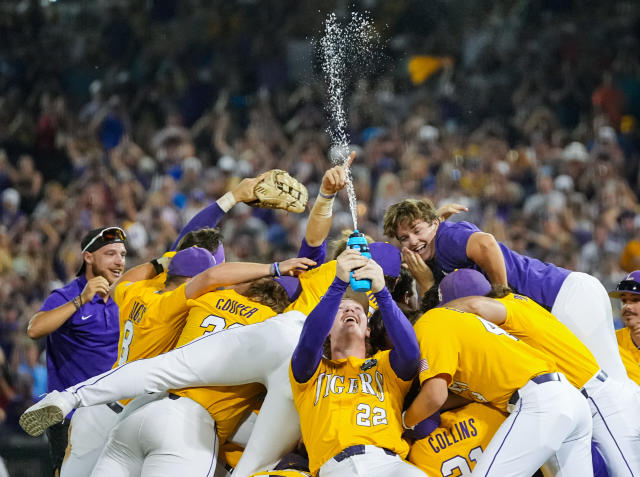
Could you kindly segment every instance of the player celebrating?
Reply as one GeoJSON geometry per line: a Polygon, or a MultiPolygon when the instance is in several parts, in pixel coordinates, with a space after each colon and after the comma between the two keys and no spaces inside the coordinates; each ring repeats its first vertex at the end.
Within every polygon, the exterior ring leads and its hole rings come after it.
{"type": "Polygon", "coordinates": [[[418,395],[404,415],[403,423],[410,429],[442,407],[447,398],[449,390],[467,399],[488,404],[502,411],[511,413],[497,431],[486,450],[479,458],[472,475],[485,476],[516,476],[531,475],[545,462],[554,456],[563,472],[587,477],[593,475],[590,446],[592,428],[589,408],[584,398],[558,371],[557,365],[542,354],[491,323],[475,315],[448,308],[437,308],[429,311],[419,319],[415,326],[422,358],[419,377],[422,387],[418,395]]]}
{"type": "MultiPolygon", "coordinates": [[[[485,295],[492,287],[480,272],[470,269],[460,269],[449,274],[440,284],[442,303],[448,307],[477,314],[527,344],[553,358],[559,369],[567,378],[588,400],[593,418],[593,440],[605,459],[609,474],[613,476],[627,476],[640,475],[640,418],[633,393],[627,385],[619,382],[599,369],[596,360],[586,347],[571,332],[550,313],[527,297],[511,293],[504,298],[494,299],[476,295],[485,295]]],[[[551,472],[555,474],[554,462],[550,462],[551,472]]]]}
{"type": "Polygon", "coordinates": [[[510,287],[518,292],[551,309],[552,313],[574,333],[591,351],[604,371],[622,381],[628,378],[616,347],[610,302],[605,289],[597,279],[584,273],[574,272],[518,254],[496,240],[491,234],[485,233],[469,222],[442,222],[429,200],[408,199],[388,207],[384,217],[384,234],[398,239],[402,247],[418,254],[424,262],[429,264],[436,274],[449,273],[458,268],[479,268],[486,274],[495,289],[504,289],[510,287]]]}
{"type": "Polygon", "coordinates": [[[306,320],[291,361],[290,378],[295,404],[300,415],[302,434],[309,456],[311,473],[322,476],[391,476],[395,474],[406,476],[420,476],[425,474],[402,459],[408,453],[408,446],[402,439],[401,413],[403,400],[417,370],[419,352],[414,332],[409,322],[395,304],[386,288],[382,268],[356,251],[347,249],[337,259],[336,277],[325,295],[306,320]],[[365,294],[344,294],[348,286],[350,270],[354,270],[354,279],[369,279],[390,337],[395,346],[392,351],[379,352],[367,360],[366,339],[369,333],[366,312],[368,300],[365,294]],[[328,335],[330,343],[330,358],[323,358],[323,345],[328,335]]]}
{"type": "Polygon", "coordinates": [[[640,383],[640,270],[636,270],[631,273],[617,285],[615,290],[609,293],[610,297],[622,300],[622,318],[626,327],[616,331],[616,336],[621,356],[626,369],[630,378],[639,385],[640,383]]]}

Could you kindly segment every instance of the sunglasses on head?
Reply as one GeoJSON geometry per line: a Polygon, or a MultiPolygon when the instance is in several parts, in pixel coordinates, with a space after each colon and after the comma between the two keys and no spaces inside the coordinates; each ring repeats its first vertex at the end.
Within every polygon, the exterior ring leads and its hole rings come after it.
{"type": "Polygon", "coordinates": [[[102,230],[100,233],[90,240],[88,244],[82,249],[81,253],[83,253],[89,249],[98,239],[102,239],[106,242],[110,242],[112,241],[119,240],[124,242],[126,239],[126,235],[124,230],[118,227],[112,227],[102,230]]]}
{"type": "Polygon", "coordinates": [[[623,280],[617,285],[616,290],[616,291],[623,292],[640,292],[640,283],[634,280],[623,280]]]}

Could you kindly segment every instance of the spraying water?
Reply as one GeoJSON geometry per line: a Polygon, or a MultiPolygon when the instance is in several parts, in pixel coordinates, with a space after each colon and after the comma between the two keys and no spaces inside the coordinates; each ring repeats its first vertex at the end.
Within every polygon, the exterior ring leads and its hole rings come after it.
{"type": "MultiPolygon", "coordinates": [[[[348,160],[349,154],[349,139],[347,131],[347,116],[345,108],[345,100],[350,78],[375,54],[380,38],[374,27],[371,19],[365,14],[353,11],[349,20],[346,24],[339,22],[335,13],[329,14],[325,22],[324,36],[320,39],[320,45],[322,57],[322,67],[327,85],[328,99],[327,110],[329,117],[329,125],[328,130],[332,143],[332,149],[338,151],[337,157],[331,160],[335,165],[342,164],[348,160]]],[[[351,172],[347,170],[347,190],[354,229],[358,229],[357,218],[357,202],[351,172]]]]}

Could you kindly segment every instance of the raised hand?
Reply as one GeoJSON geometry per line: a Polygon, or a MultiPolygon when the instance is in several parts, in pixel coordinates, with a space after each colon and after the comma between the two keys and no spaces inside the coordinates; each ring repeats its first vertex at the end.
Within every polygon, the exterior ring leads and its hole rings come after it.
{"type": "Polygon", "coordinates": [[[371,260],[363,255],[357,250],[346,248],[337,258],[336,276],[345,282],[349,282],[350,278],[350,272],[366,265],[371,260]]]}
{"type": "Polygon", "coordinates": [[[82,304],[90,302],[97,293],[102,297],[106,297],[109,292],[109,283],[106,278],[101,276],[97,276],[90,279],[85,286],[81,293],[80,297],[82,304]]]}
{"type": "Polygon", "coordinates": [[[237,202],[243,202],[248,203],[257,200],[254,190],[255,187],[269,171],[263,173],[256,177],[250,178],[246,178],[242,180],[233,188],[232,193],[237,202]]]}
{"type": "Polygon", "coordinates": [[[367,260],[366,264],[358,269],[354,270],[353,276],[355,280],[367,279],[371,279],[371,292],[377,293],[385,287],[385,282],[383,269],[378,263],[373,260],[367,260]]]}
{"type": "Polygon", "coordinates": [[[436,213],[445,220],[453,215],[464,212],[468,212],[468,208],[466,206],[456,203],[452,203],[450,204],[446,204],[441,207],[437,209],[436,213]]]}
{"type": "Polygon", "coordinates": [[[344,164],[333,167],[325,172],[321,183],[320,192],[325,195],[333,195],[344,188],[347,183],[347,172],[356,156],[355,151],[352,151],[349,157],[345,160],[344,164]]]}
{"type": "Polygon", "coordinates": [[[281,275],[296,276],[307,270],[312,266],[316,265],[316,262],[308,258],[304,257],[298,257],[296,258],[292,258],[278,263],[281,275]]]}
{"type": "Polygon", "coordinates": [[[418,284],[422,293],[431,288],[435,282],[435,280],[431,269],[423,260],[418,253],[412,251],[405,247],[402,250],[403,267],[409,271],[418,284]]]}

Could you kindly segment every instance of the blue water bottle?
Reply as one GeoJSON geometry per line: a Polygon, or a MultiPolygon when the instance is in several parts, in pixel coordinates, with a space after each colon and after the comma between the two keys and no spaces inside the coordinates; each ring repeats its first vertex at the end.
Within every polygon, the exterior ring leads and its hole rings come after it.
{"type": "MultiPolygon", "coordinates": [[[[371,257],[367,241],[364,235],[357,230],[353,230],[355,231],[350,235],[346,247],[357,250],[364,256],[371,259],[371,257]]],[[[371,289],[371,279],[365,279],[357,280],[353,278],[353,270],[350,273],[350,285],[353,290],[357,292],[365,292],[371,289]]]]}

